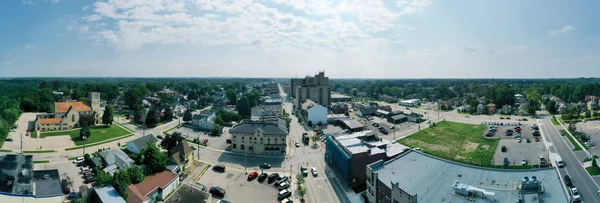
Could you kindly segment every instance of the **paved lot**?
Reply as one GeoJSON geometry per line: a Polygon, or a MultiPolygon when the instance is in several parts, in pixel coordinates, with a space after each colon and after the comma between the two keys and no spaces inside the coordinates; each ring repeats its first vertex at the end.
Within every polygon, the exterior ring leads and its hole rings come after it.
{"type": "MultiPolygon", "coordinates": [[[[495,153],[494,158],[494,165],[502,165],[505,157],[509,159],[511,165],[521,165],[522,158],[525,158],[528,162],[528,164],[539,164],[539,156],[545,154],[545,150],[542,142],[534,142],[532,139],[531,143],[527,143],[524,139],[521,143],[517,143],[517,139],[507,138],[509,139],[501,139],[495,153]],[[507,146],[507,152],[501,152],[501,146],[507,146]]],[[[502,136],[504,136],[502,132],[502,136]]],[[[548,157],[545,158],[548,159],[548,157]]]]}
{"type": "MultiPolygon", "coordinates": [[[[62,163],[58,163],[38,164],[34,164],[34,170],[57,169],[58,169],[60,176],[61,180],[63,179],[67,179],[68,176],[71,181],[71,191],[74,192],[79,192],[79,186],[84,185],[83,181],[82,174],[78,173],[80,172],[79,168],[76,167],[76,165],[70,162],[64,162],[62,163]]],[[[88,188],[91,188],[91,184],[87,184],[88,188]]]]}
{"type": "MultiPolygon", "coordinates": [[[[580,131],[584,132],[589,135],[591,140],[597,145],[600,143],[600,122],[596,121],[589,121],[585,123],[580,122],[576,124],[577,129],[580,131]]],[[[600,147],[596,146],[595,146],[588,149],[590,153],[596,155],[600,155],[600,147]]],[[[557,128],[562,129],[562,126],[557,128]]]]}
{"type": "Polygon", "coordinates": [[[220,136],[210,136],[204,132],[202,131],[197,130],[185,127],[181,127],[181,128],[176,129],[169,132],[181,132],[185,137],[187,133],[187,139],[193,140],[199,136],[200,140],[208,139],[208,146],[218,149],[223,150],[225,150],[231,145],[226,143],[227,138],[231,138],[231,134],[228,133],[229,128],[225,128],[223,134],[220,136]]]}
{"type": "MultiPolygon", "coordinates": [[[[276,203],[277,202],[278,189],[271,184],[267,184],[267,182],[259,182],[255,179],[251,181],[247,181],[247,176],[244,172],[236,170],[228,170],[224,173],[213,172],[210,168],[199,180],[198,182],[203,184],[208,188],[215,186],[219,186],[226,190],[226,196],[223,198],[232,202],[271,202],[276,203]]],[[[219,198],[213,196],[213,202],[217,202],[219,198]]]]}

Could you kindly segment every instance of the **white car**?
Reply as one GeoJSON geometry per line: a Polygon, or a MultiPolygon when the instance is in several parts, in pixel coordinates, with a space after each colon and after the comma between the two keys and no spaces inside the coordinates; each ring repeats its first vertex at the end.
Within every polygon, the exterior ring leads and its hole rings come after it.
{"type": "Polygon", "coordinates": [[[84,161],[84,157],[78,157],[74,160],[73,161],[74,164],[80,163],[84,161]]]}
{"type": "Polygon", "coordinates": [[[571,194],[573,197],[573,201],[576,202],[581,201],[581,197],[580,196],[577,188],[573,187],[571,187],[570,190],[571,194]]]}
{"type": "Polygon", "coordinates": [[[82,172],[90,171],[90,167],[88,166],[81,166],[80,169],[82,172]]]}
{"type": "Polygon", "coordinates": [[[527,165],[527,161],[524,157],[522,160],[522,165],[527,165]]]}
{"type": "Polygon", "coordinates": [[[314,167],[312,167],[311,170],[312,175],[316,177],[317,175],[318,177],[318,172],[316,168],[314,167]]]}

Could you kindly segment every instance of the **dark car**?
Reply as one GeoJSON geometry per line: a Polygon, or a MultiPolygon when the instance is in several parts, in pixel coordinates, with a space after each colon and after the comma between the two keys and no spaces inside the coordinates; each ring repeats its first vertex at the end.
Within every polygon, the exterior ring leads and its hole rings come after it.
{"type": "Polygon", "coordinates": [[[501,148],[501,152],[507,152],[507,147],[506,146],[502,146],[501,148]]]}
{"type": "Polygon", "coordinates": [[[184,173],[180,175],[179,178],[180,181],[184,180],[188,175],[187,173],[184,173]]]}
{"type": "Polygon", "coordinates": [[[524,118],[520,120],[524,121],[528,121],[528,119],[526,118],[524,118]]]}
{"type": "Polygon", "coordinates": [[[200,183],[196,183],[196,184],[200,189],[201,190],[206,192],[207,188],[206,186],[200,183]]]}
{"type": "Polygon", "coordinates": [[[12,138],[6,138],[5,141],[10,142],[14,141],[13,140],[12,138]]]}
{"type": "Polygon", "coordinates": [[[510,163],[508,159],[508,158],[505,157],[503,163],[504,166],[508,166],[510,163]]]}
{"type": "Polygon", "coordinates": [[[216,186],[209,188],[209,193],[215,196],[221,197],[221,198],[225,196],[226,191],[224,189],[217,186],[216,186]]]}
{"type": "Polygon", "coordinates": [[[213,168],[214,171],[223,172],[225,172],[225,166],[223,165],[214,165],[213,168]]]}
{"type": "Polygon", "coordinates": [[[274,182],[278,177],[279,179],[279,174],[277,173],[273,173],[269,175],[268,178],[268,183],[270,184],[274,182]]]}
{"type": "Polygon", "coordinates": [[[159,135],[155,136],[159,139],[164,139],[163,136],[159,135]]]}
{"type": "Polygon", "coordinates": [[[260,165],[260,168],[265,169],[270,169],[271,167],[271,165],[267,163],[264,163],[260,165]]]}
{"type": "Polygon", "coordinates": [[[95,182],[95,177],[93,176],[90,176],[86,177],[84,181],[86,184],[90,183],[95,182]]]}
{"type": "Polygon", "coordinates": [[[572,180],[571,180],[569,175],[565,175],[564,177],[564,181],[567,187],[568,186],[572,186],[572,180]]]}
{"type": "Polygon", "coordinates": [[[64,194],[69,194],[71,191],[70,187],[71,189],[71,187],[67,180],[65,179],[62,180],[62,185],[64,194]]]}
{"type": "Polygon", "coordinates": [[[265,173],[263,173],[258,176],[258,181],[262,182],[263,181],[268,178],[268,175],[265,173]]]}

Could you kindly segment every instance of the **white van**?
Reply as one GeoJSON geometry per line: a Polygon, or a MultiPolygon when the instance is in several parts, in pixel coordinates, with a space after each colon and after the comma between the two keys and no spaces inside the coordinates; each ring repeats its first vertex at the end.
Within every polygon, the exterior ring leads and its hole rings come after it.
{"type": "Polygon", "coordinates": [[[564,163],[560,155],[556,155],[555,157],[555,161],[558,167],[564,167],[564,163]]]}

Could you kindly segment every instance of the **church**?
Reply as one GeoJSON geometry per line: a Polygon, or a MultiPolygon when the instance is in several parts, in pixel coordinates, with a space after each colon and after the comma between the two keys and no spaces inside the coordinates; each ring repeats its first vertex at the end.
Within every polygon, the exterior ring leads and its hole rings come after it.
{"type": "Polygon", "coordinates": [[[100,124],[102,116],[103,110],[100,105],[100,92],[91,92],[88,94],[89,102],[78,101],[72,102],[54,102],[54,113],[52,113],[37,115],[35,122],[35,130],[44,131],[65,130],[79,127],[79,119],[81,115],[93,115],[95,120],[94,124],[100,124]]]}

